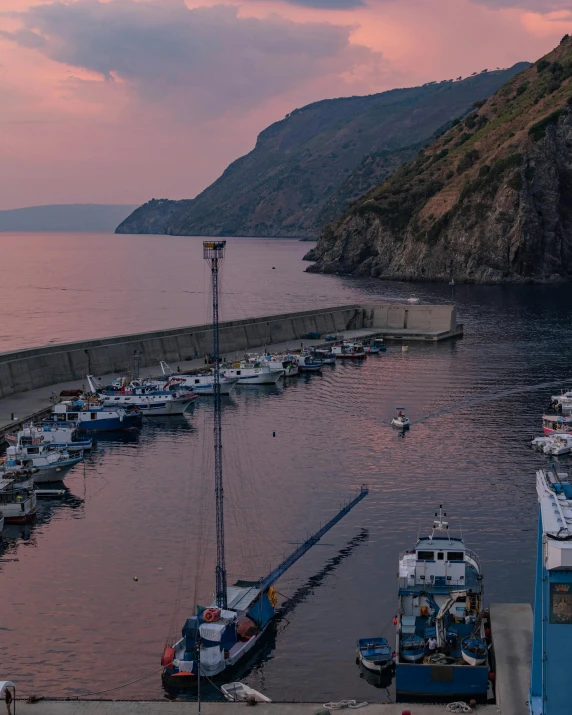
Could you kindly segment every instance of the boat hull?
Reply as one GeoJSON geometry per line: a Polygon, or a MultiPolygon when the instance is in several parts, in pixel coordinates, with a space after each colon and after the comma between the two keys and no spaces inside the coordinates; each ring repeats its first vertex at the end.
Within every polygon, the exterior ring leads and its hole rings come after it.
{"type": "Polygon", "coordinates": [[[167,416],[180,415],[184,414],[193,402],[195,398],[193,396],[193,399],[184,401],[169,401],[165,403],[159,403],[155,405],[151,405],[148,407],[140,407],[143,416],[149,418],[156,416],[167,416]]]}
{"type": "Polygon", "coordinates": [[[244,377],[240,377],[238,384],[240,385],[263,384],[276,384],[282,375],[283,375],[283,371],[276,371],[276,373],[272,372],[266,373],[262,373],[257,375],[244,377]]]}
{"type": "Polygon", "coordinates": [[[80,432],[106,432],[133,429],[141,427],[142,419],[142,415],[136,415],[132,416],[126,416],[121,420],[119,417],[81,421],[77,429],[80,432]]]}
{"type": "Polygon", "coordinates": [[[468,701],[473,698],[478,702],[486,702],[488,690],[488,674],[489,670],[487,666],[452,665],[430,665],[397,663],[396,668],[395,684],[397,700],[402,702],[414,699],[451,700],[459,700],[468,701]]]}
{"type": "Polygon", "coordinates": [[[358,655],[359,661],[363,666],[365,668],[370,671],[379,673],[393,666],[393,658],[382,662],[375,662],[367,659],[360,655],[358,655]]]}
{"type": "Polygon", "coordinates": [[[81,456],[70,459],[51,465],[44,467],[37,467],[38,471],[33,473],[33,481],[37,484],[47,482],[58,481],[62,480],[71,467],[83,460],[83,453],[81,456]]]}

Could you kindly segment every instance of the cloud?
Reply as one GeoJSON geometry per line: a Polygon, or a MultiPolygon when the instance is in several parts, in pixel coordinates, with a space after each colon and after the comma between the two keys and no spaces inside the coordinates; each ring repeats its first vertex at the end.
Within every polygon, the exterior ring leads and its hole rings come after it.
{"type": "Polygon", "coordinates": [[[282,0],[289,4],[316,9],[335,10],[354,9],[358,7],[362,7],[366,5],[365,0],[282,0]]]}
{"type": "Polygon", "coordinates": [[[219,5],[189,9],[182,0],[152,0],[144,3],[131,0],[79,0],[75,2],[56,2],[34,6],[22,12],[8,14],[21,25],[15,32],[2,31],[2,36],[25,48],[33,48],[56,62],[95,73],[109,82],[121,81],[144,102],[157,102],[172,106],[189,117],[198,118],[220,116],[231,111],[247,111],[267,101],[319,79],[327,84],[334,76],[339,85],[351,81],[352,75],[371,75],[381,63],[382,55],[364,46],[350,43],[351,27],[318,22],[299,23],[274,15],[264,18],[240,17],[237,7],[219,5]]]}
{"type": "Polygon", "coordinates": [[[548,14],[549,13],[564,10],[572,10],[572,0],[474,0],[476,3],[494,8],[512,8],[536,11],[536,12],[548,14]]]}

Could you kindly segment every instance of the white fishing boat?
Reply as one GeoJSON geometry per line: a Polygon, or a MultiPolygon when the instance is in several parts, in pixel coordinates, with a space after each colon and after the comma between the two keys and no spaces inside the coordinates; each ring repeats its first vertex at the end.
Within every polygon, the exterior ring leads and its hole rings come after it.
{"type": "Polygon", "coordinates": [[[57,449],[66,449],[70,454],[92,449],[93,443],[93,438],[81,438],[75,426],[71,424],[39,424],[35,425],[30,423],[14,435],[6,435],[6,439],[9,444],[13,446],[19,443],[22,446],[34,446],[40,444],[45,444],[57,449]]]}
{"type": "Polygon", "coordinates": [[[301,372],[320,372],[322,369],[322,362],[318,360],[308,353],[301,353],[295,355],[295,360],[297,361],[298,367],[301,372]]]}
{"type": "Polygon", "coordinates": [[[546,443],[543,448],[543,452],[549,455],[558,456],[570,453],[572,450],[572,434],[563,433],[561,434],[553,434],[548,437],[546,443]]]}
{"type": "MultiPolygon", "coordinates": [[[[187,389],[192,391],[198,395],[205,395],[212,396],[214,392],[214,376],[210,370],[207,374],[201,372],[193,373],[175,373],[164,360],[160,362],[162,372],[166,379],[162,386],[163,390],[178,389],[187,389]]],[[[229,395],[238,382],[238,378],[231,378],[221,374],[219,380],[221,395],[229,395]]],[[[159,385],[158,380],[154,385],[159,385]]]]}
{"type": "Polygon", "coordinates": [[[396,416],[392,418],[391,425],[399,429],[405,429],[409,428],[410,424],[409,418],[405,415],[405,408],[399,408],[398,406],[396,416]]]}
{"type": "Polygon", "coordinates": [[[237,378],[239,385],[262,384],[276,384],[280,378],[284,375],[284,369],[272,369],[268,366],[259,362],[251,363],[243,361],[230,367],[224,367],[224,377],[237,378]]]}
{"type": "Polygon", "coordinates": [[[62,480],[71,467],[83,460],[83,451],[70,456],[67,451],[54,448],[44,444],[22,445],[18,444],[7,448],[5,463],[2,468],[2,473],[7,473],[13,470],[32,470],[33,482],[38,483],[62,480]]]}
{"type": "Polygon", "coordinates": [[[289,377],[294,376],[299,374],[299,369],[298,364],[293,355],[289,354],[265,354],[257,359],[259,362],[268,366],[272,370],[283,370],[283,377],[289,377]]]}
{"type": "Polygon", "coordinates": [[[17,483],[12,479],[0,478],[0,511],[3,513],[4,523],[28,523],[34,519],[37,511],[36,496],[33,486],[33,482],[29,480],[21,483],[17,483]]]}
{"type": "Polygon", "coordinates": [[[96,394],[104,408],[137,408],[144,417],[182,415],[197,397],[185,390],[180,392],[168,390],[157,391],[150,385],[133,386],[123,391],[110,391],[98,389],[93,376],[88,375],[87,379],[92,393],[96,394]]]}
{"type": "Polygon", "coordinates": [[[332,351],[334,355],[337,359],[362,359],[366,357],[366,352],[361,344],[350,342],[345,342],[340,345],[333,346],[332,351]]]}
{"type": "Polygon", "coordinates": [[[222,685],[221,686],[221,690],[227,700],[231,702],[272,702],[271,699],[247,685],[240,682],[234,682],[222,685]]]}

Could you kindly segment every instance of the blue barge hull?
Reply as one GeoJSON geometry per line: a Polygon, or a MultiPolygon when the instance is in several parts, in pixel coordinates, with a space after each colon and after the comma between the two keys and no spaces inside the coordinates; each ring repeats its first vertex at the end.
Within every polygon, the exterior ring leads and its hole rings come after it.
{"type": "Polygon", "coordinates": [[[474,699],[478,702],[487,702],[489,666],[402,664],[396,664],[396,693],[398,702],[417,698],[446,701],[474,699]]]}

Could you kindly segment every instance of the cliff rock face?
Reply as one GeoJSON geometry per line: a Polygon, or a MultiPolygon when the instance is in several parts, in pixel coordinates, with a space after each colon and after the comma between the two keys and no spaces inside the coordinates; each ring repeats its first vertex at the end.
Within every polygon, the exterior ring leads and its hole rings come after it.
{"type": "Polygon", "coordinates": [[[522,63],[510,69],[484,73],[459,81],[449,81],[366,96],[321,101],[296,110],[261,133],[253,151],[232,163],[222,176],[192,201],[152,201],[141,207],[118,227],[118,233],[165,233],[181,235],[318,237],[322,226],[346,209],[351,201],[358,198],[414,156],[436,131],[470,110],[473,103],[489,96],[526,65],[522,63]]]}
{"type": "Polygon", "coordinates": [[[439,137],[411,163],[405,166],[347,210],[337,221],[327,226],[307,259],[317,261],[307,269],[314,272],[336,272],[409,280],[450,280],[487,283],[504,282],[546,282],[572,279],[572,106],[572,39],[565,38],[557,49],[514,78],[483,105],[439,137]]]}

